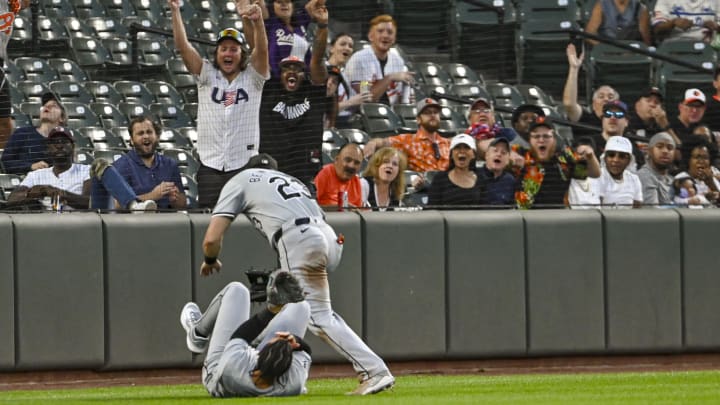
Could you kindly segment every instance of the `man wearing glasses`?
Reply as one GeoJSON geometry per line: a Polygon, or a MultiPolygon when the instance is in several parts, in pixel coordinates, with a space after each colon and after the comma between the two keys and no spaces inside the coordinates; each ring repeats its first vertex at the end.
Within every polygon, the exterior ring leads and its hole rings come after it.
{"type": "Polygon", "coordinates": [[[599,181],[599,195],[602,206],[617,208],[639,208],[642,204],[643,200],[642,191],[642,185],[637,175],[627,170],[632,162],[633,158],[632,151],[632,145],[629,139],[621,136],[613,136],[607,141],[603,159],[604,163],[599,181]]]}
{"type": "MultiPolygon", "coordinates": [[[[615,100],[604,104],[602,118],[602,132],[592,137],[597,146],[596,153],[599,157],[605,150],[606,144],[613,136],[623,136],[628,128],[629,120],[627,106],[623,101],[615,100]]],[[[631,142],[633,147],[633,153],[637,163],[628,169],[634,172],[645,162],[644,156],[635,142],[631,142]]]]}
{"type": "Polygon", "coordinates": [[[408,169],[421,173],[429,171],[445,171],[449,165],[449,157],[450,141],[438,133],[441,117],[440,113],[441,106],[435,99],[425,98],[417,103],[417,115],[418,131],[414,134],[405,134],[382,138],[371,139],[364,148],[365,157],[369,158],[376,150],[387,146],[391,146],[404,152],[408,159],[408,169]]]}

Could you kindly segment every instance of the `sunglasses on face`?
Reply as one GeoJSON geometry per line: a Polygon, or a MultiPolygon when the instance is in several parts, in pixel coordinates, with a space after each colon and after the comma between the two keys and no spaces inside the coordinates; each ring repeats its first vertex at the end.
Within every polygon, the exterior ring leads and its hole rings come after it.
{"type": "Polygon", "coordinates": [[[440,149],[438,144],[433,142],[432,145],[433,152],[434,154],[434,158],[438,161],[441,157],[440,149]]]}
{"type": "Polygon", "coordinates": [[[629,154],[624,152],[610,151],[606,151],[605,154],[608,158],[614,158],[629,159],[630,155],[629,154]]]}
{"type": "Polygon", "coordinates": [[[616,117],[614,118],[621,119],[625,117],[625,112],[621,111],[612,111],[608,110],[603,113],[604,117],[609,118],[616,117]]]}

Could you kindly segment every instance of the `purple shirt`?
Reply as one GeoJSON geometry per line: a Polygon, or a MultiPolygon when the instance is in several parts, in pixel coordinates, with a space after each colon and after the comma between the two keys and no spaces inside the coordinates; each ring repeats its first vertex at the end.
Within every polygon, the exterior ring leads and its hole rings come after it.
{"type": "MultiPolygon", "coordinates": [[[[152,167],[147,167],[135,150],[131,150],[112,164],[137,195],[145,194],[150,192],[159,184],[164,181],[172,181],[180,191],[184,190],[177,162],[175,160],[156,153],[153,165],[152,167]]],[[[172,208],[170,204],[169,198],[166,196],[156,202],[159,208],[172,208]]]]}
{"type": "Polygon", "coordinates": [[[271,77],[275,78],[279,77],[280,72],[279,63],[285,58],[291,55],[300,57],[304,55],[306,66],[309,66],[311,56],[310,45],[307,41],[306,35],[307,27],[311,21],[310,16],[304,8],[296,12],[292,19],[293,26],[294,30],[289,30],[285,24],[270,11],[271,15],[265,22],[265,26],[268,39],[269,62],[271,70],[271,77]]]}

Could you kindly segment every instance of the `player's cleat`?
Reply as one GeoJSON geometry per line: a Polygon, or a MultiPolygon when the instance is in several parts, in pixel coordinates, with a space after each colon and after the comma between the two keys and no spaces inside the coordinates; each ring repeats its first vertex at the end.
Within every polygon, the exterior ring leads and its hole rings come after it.
{"type": "Polygon", "coordinates": [[[393,387],[395,380],[393,376],[389,374],[379,374],[369,378],[365,380],[353,391],[348,393],[348,395],[365,395],[374,394],[388,389],[393,387]]]}
{"type": "Polygon", "coordinates": [[[209,339],[206,337],[197,336],[195,332],[195,327],[202,315],[202,314],[198,306],[193,302],[189,302],[182,308],[180,321],[187,334],[186,342],[188,348],[191,352],[200,354],[205,352],[207,348],[209,339]]]}
{"type": "Polygon", "coordinates": [[[143,201],[134,201],[130,203],[129,208],[133,213],[141,213],[151,211],[156,211],[157,205],[154,200],[147,200],[143,201]]]}

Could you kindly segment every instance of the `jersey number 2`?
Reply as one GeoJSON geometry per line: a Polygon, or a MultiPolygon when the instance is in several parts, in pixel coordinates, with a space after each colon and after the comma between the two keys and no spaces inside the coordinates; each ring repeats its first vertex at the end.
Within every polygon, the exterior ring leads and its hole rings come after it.
{"type": "Polygon", "coordinates": [[[304,185],[298,181],[293,179],[289,181],[285,178],[276,176],[269,179],[269,183],[275,183],[276,181],[280,182],[277,187],[277,192],[281,195],[283,199],[287,200],[299,197],[304,196],[308,198],[312,198],[311,194],[308,191],[304,185]]]}

